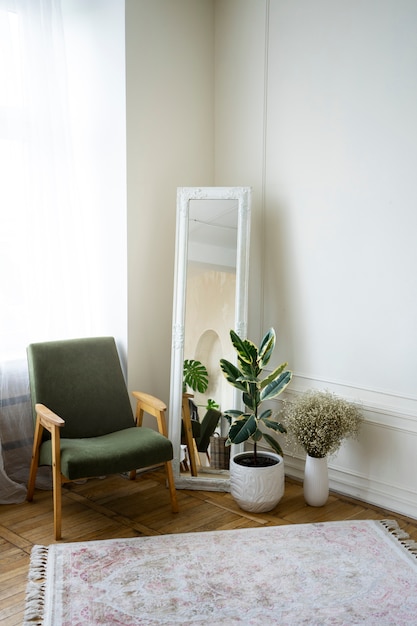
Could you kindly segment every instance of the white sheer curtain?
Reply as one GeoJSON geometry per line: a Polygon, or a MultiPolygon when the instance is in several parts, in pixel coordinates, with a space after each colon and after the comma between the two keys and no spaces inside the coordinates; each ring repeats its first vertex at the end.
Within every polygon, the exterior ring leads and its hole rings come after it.
{"type": "Polygon", "coordinates": [[[35,341],[100,334],[95,320],[103,317],[103,307],[96,297],[97,254],[102,254],[91,229],[92,220],[82,213],[85,209],[79,198],[72,153],[65,43],[60,0],[0,0],[0,266],[1,270],[0,341],[0,437],[2,448],[0,459],[0,503],[16,502],[24,499],[33,430],[27,381],[26,346],[35,341]]]}

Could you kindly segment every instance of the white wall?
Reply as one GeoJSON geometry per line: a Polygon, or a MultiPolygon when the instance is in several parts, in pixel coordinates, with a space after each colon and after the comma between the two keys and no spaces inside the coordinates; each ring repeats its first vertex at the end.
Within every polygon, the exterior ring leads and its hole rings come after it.
{"type": "Polygon", "coordinates": [[[413,79],[417,71],[417,44],[414,27],[417,16],[417,3],[407,0],[369,0],[360,3],[300,1],[296,3],[281,0],[271,3],[269,47],[268,142],[266,183],[269,215],[283,214],[283,226],[266,231],[271,235],[265,243],[271,251],[279,248],[285,228],[285,251],[291,264],[289,275],[277,285],[271,274],[266,307],[270,317],[282,318],[286,306],[286,329],[291,338],[286,350],[299,371],[306,375],[401,395],[414,395],[417,358],[415,326],[417,303],[414,274],[417,258],[414,234],[417,228],[415,205],[417,179],[414,174],[417,164],[417,85],[413,79]]]}
{"type": "MultiPolygon", "coordinates": [[[[417,252],[414,240],[417,223],[416,199],[417,93],[417,43],[414,26],[417,18],[417,4],[412,0],[368,0],[361,2],[326,0],[216,0],[216,184],[235,177],[236,183],[254,185],[255,248],[250,289],[252,300],[250,329],[259,334],[273,324],[277,330],[279,345],[277,360],[287,360],[296,375],[291,388],[294,393],[310,387],[327,388],[364,404],[366,420],[359,443],[348,442],[331,465],[332,486],[342,491],[417,517],[417,399],[415,383],[417,368],[417,295],[415,279],[417,252]],[[253,303],[259,297],[258,309],[253,303]]],[[[302,457],[286,460],[287,472],[302,476],[302,457]]]]}
{"type": "Polygon", "coordinates": [[[213,184],[213,92],[213,69],[214,17],[212,0],[126,0],[127,136],[128,188],[128,275],[129,295],[128,372],[130,389],[143,389],[160,397],[168,404],[169,394],[176,211],[176,187],[181,186],[208,186],[213,184]]]}
{"type": "MultiPolygon", "coordinates": [[[[176,187],[202,185],[251,185],[253,189],[249,335],[256,341],[271,324],[278,331],[277,363],[287,359],[295,374],[291,389],[293,394],[309,387],[326,388],[363,403],[366,420],[359,442],[348,442],[330,465],[331,485],[340,491],[417,517],[417,399],[414,382],[417,370],[415,269],[417,252],[413,240],[416,224],[416,107],[417,43],[413,31],[417,9],[415,0],[314,0],[126,0],[129,299],[129,387],[144,388],[168,400],[170,359],[176,187]]],[[[287,473],[302,477],[303,459],[286,457],[287,473]]]]}

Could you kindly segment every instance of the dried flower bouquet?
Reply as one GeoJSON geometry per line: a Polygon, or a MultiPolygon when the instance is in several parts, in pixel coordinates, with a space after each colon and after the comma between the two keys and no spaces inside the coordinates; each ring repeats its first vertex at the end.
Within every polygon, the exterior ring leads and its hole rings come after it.
{"type": "Polygon", "coordinates": [[[362,420],[362,415],[358,406],[327,391],[310,390],[304,393],[292,402],[288,401],[284,410],[285,420],[288,434],[292,435],[297,443],[301,445],[309,456],[317,458],[322,458],[335,453],[339,448],[343,440],[350,437],[357,437],[362,420]]]}

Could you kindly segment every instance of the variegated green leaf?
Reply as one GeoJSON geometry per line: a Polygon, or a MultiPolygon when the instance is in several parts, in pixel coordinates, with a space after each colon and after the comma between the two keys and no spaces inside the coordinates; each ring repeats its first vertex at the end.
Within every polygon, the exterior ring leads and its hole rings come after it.
{"type": "Polygon", "coordinates": [[[275,452],[280,455],[283,456],[283,452],[281,447],[277,440],[267,433],[263,433],[264,438],[275,452]]]}
{"type": "Polygon", "coordinates": [[[261,440],[263,436],[263,432],[259,429],[257,428],[254,434],[252,435],[252,439],[256,442],[260,441],[261,440]]]}
{"type": "Polygon", "coordinates": [[[230,428],[229,433],[229,438],[232,443],[237,444],[242,443],[251,437],[256,432],[257,426],[257,421],[252,413],[250,416],[244,416],[234,422],[230,428]]]}
{"type": "Polygon", "coordinates": [[[269,361],[275,346],[276,337],[274,328],[270,328],[264,336],[261,341],[259,349],[258,363],[261,368],[265,367],[269,361]]]}
{"type": "Polygon", "coordinates": [[[233,409],[230,409],[223,412],[223,415],[228,416],[229,416],[234,419],[237,419],[241,417],[241,416],[245,414],[241,411],[233,409]]]}
{"type": "Polygon", "coordinates": [[[220,367],[228,382],[233,386],[241,390],[242,391],[246,391],[246,386],[239,380],[242,376],[242,372],[233,364],[225,359],[220,359],[220,367]]]}
{"type": "Polygon", "coordinates": [[[256,384],[259,382],[257,377],[255,376],[253,372],[248,373],[250,374],[246,374],[240,377],[239,380],[244,383],[247,383],[256,384]]]}
{"type": "Polygon", "coordinates": [[[256,346],[250,341],[246,339],[245,340],[241,339],[235,331],[231,330],[230,333],[231,341],[241,360],[247,363],[256,363],[258,352],[256,346]]]}
{"type": "Polygon", "coordinates": [[[261,384],[261,388],[265,387],[272,382],[284,371],[287,366],[287,363],[284,363],[279,366],[270,374],[263,380],[261,384]]]}
{"type": "Polygon", "coordinates": [[[263,411],[258,417],[259,420],[265,421],[271,416],[272,412],[272,410],[271,409],[267,409],[263,411]]]}
{"type": "Polygon", "coordinates": [[[277,397],[287,386],[291,380],[292,376],[292,372],[287,370],[280,375],[277,380],[272,382],[263,389],[260,394],[260,400],[263,401],[277,397]]]}
{"type": "Polygon", "coordinates": [[[248,393],[244,392],[242,395],[242,398],[245,405],[246,406],[255,412],[256,412],[257,407],[259,404],[259,395],[255,389],[255,393],[248,393]]]}
{"type": "Polygon", "coordinates": [[[281,433],[284,434],[287,432],[286,428],[280,423],[276,421],[267,419],[264,419],[263,422],[267,427],[271,429],[281,433]]]}

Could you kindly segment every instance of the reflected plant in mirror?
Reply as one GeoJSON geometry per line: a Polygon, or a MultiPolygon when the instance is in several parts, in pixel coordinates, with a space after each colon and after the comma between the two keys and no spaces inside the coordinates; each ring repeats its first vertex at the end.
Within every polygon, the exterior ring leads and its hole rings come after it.
{"type": "Polygon", "coordinates": [[[184,359],[183,376],[183,393],[187,393],[188,388],[194,391],[204,393],[207,389],[209,382],[207,368],[199,361],[192,359],[184,359]]]}
{"type": "MultiPolygon", "coordinates": [[[[183,394],[189,393],[189,390],[203,394],[206,392],[209,386],[209,375],[206,367],[201,362],[194,359],[184,359],[183,378],[183,394]]],[[[202,404],[197,405],[208,410],[212,409],[217,410],[221,407],[220,406],[217,401],[211,398],[207,398],[207,400],[202,404]]]]}

